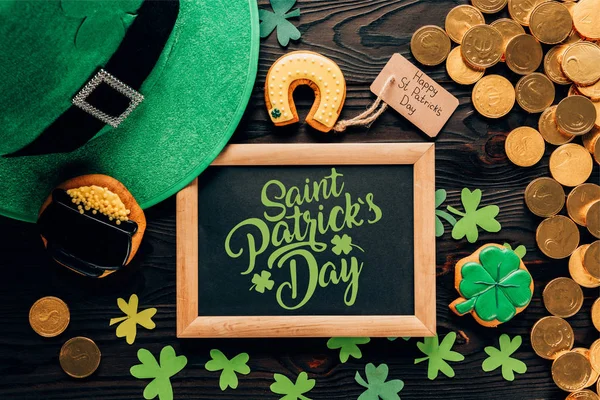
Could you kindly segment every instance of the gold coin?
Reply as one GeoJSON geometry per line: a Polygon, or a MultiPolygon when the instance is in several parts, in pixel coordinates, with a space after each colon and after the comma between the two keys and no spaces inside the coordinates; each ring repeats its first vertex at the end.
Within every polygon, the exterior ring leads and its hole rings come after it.
{"type": "Polygon", "coordinates": [[[554,361],[552,365],[552,377],[555,383],[560,389],[571,392],[577,391],[583,389],[589,380],[592,374],[592,369],[589,360],[583,355],[577,352],[569,351],[558,356],[554,361]]]}
{"type": "Polygon", "coordinates": [[[596,330],[600,332],[600,298],[596,299],[592,306],[591,313],[591,317],[593,324],[596,329],[596,330]]]}
{"type": "Polygon", "coordinates": [[[499,75],[488,75],[479,80],[473,89],[472,96],[472,101],[475,108],[481,115],[490,118],[499,118],[509,113],[513,107],[515,102],[515,93],[514,88],[510,82],[505,78],[499,75]]]}
{"type": "Polygon", "coordinates": [[[547,108],[551,106],[554,101],[555,95],[555,89],[554,85],[546,75],[539,73],[532,73],[521,78],[518,82],[515,88],[516,94],[516,99],[520,106],[526,111],[530,113],[538,113],[543,111],[547,108]]]}
{"type": "Polygon", "coordinates": [[[545,143],[540,133],[535,129],[528,127],[519,127],[510,132],[505,141],[505,149],[507,156],[512,163],[518,166],[525,167],[530,167],[540,161],[544,154],[545,148],[545,143]]]}
{"type": "Polygon", "coordinates": [[[586,226],[589,232],[595,237],[600,239],[600,201],[596,201],[589,207],[585,217],[586,226]]]}
{"type": "Polygon", "coordinates": [[[60,364],[65,373],[74,378],[86,378],[96,371],[100,362],[101,354],[96,344],[91,339],[84,337],[75,337],[65,342],[60,351],[59,358],[60,364]]]}
{"type": "Polygon", "coordinates": [[[582,261],[583,256],[589,245],[582,245],[574,251],[569,260],[568,266],[569,272],[573,280],[583,287],[590,288],[595,288],[600,287],[600,280],[598,280],[593,277],[584,269],[582,261]]]}
{"type": "Polygon", "coordinates": [[[496,13],[500,11],[505,7],[509,0],[472,0],[472,4],[476,7],[482,12],[487,14],[491,14],[496,13]]]}
{"type": "Polygon", "coordinates": [[[589,356],[592,368],[597,372],[595,373],[600,373],[600,339],[597,339],[590,347],[589,352],[589,356]]]}
{"type": "Polygon", "coordinates": [[[584,183],[574,188],[568,196],[566,202],[568,215],[577,225],[585,226],[586,217],[589,207],[596,201],[600,200],[600,186],[590,183],[584,183]]]}
{"type": "Polygon", "coordinates": [[[540,133],[546,142],[550,144],[556,145],[560,145],[568,143],[572,141],[575,136],[562,133],[558,128],[555,118],[556,112],[556,106],[551,106],[544,111],[541,115],[539,120],[538,127],[540,133]]]}
{"type": "Polygon", "coordinates": [[[585,148],[577,144],[569,143],[559,147],[551,154],[549,164],[552,177],[564,186],[573,187],[577,186],[583,183],[590,177],[593,167],[592,158],[585,148]]]}
{"type": "MultiPolygon", "coordinates": [[[[579,35],[576,30],[573,29],[566,40],[562,42],[562,44],[567,46],[574,43],[581,41],[583,39],[579,35]]],[[[564,4],[569,8],[569,3],[577,4],[573,2],[568,2],[564,4]]]]}
{"type": "Polygon", "coordinates": [[[570,393],[566,398],[566,400],[600,400],[600,397],[595,393],[590,390],[586,389],[582,390],[570,393]]]}
{"type": "Polygon", "coordinates": [[[575,348],[571,350],[580,354],[584,356],[590,362],[590,366],[592,367],[590,378],[589,378],[587,383],[586,383],[585,387],[588,387],[594,384],[598,379],[600,375],[595,371],[591,362],[590,354],[590,350],[586,348],[575,348]]]}
{"type": "Polygon", "coordinates": [[[485,24],[485,20],[483,14],[475,7],[467,5],[460,5],[455,7],[447,14],[445,22],[445,28],[446,32],[452,41],[460,44],[465,33],[473,26],[481,24],[485,24]]]}
{"type": "Polygon", "coordinates": [[[514,72],[521,75],[527,75],[537,70],[541,63],[543,58],[543,53],[541,45],[533,36],[526,34],[516,36],[510,40],[506,47],[505,55],[507,66],[514,72]]]}
{"type": "Polygon", "coordinates": [[[596,115],[596,110],[593,102],[584,96],[576,95],[569,96],[560,101],[556,110],[556,122],[559,129],[564,133],[578,136],[583,135],[591,131],[595,125],[596,115]]]}
{"type": "Polygon", "coordinates": [[[427,25],[418,29],[413,35],[410,43],[411,51],[416,60],[422,64],[428,66],[434,66],[443,62],[449,53],[451,48],[451,43],[449,38],[445,31],[437,26],[431,25],[427,25]]]}
{"type": "Polygon", "coordinates": [[[600,79],[600,47],[592,42],[583,41],[579,41],[568,46],[563,55],[561,65],[563,71],[565,75],[579,86],[587,86],[592,85],[600,79]]]}
{"type": "Polygon", "coordinates": [[[452,80],[459,84],[466,85],[474,84],[485,75],[485,69],[475,69],[473,68],[465,62],[461,54],[460,46],[458,46],[451,51],[446,60],[446,67],[448,74],[452,80]]]}
{"type": "Polygon", "coordinates": [[[575,28],[582,36],[590,40],[600,40],[600,0],[580,0],[574,8],[573,15],[573,20],[575,28]]]}
{"type": "Polygon", "coordinates": [[[551,360],[555,359],[559,354],[572,349],[574,342],[574,335],[573,330],[568,322],[561,318],[553,316],[549,316],[541,319],[535,323],[531,330],[530,337],[532,347],[537,355],[544,359],[551,360]]]}
{"type": "Polygon", "coordinates": [[[500,61],[505,61],[505,56],[506,48],[510,40],[516,36],[521,34],[525,34],[525,30],[520,24],[515,21],[511,19],[506,18],[502,18],[497,20],[489,24],[499,30],[503,38],[503,54],[500,61]]]}
{"type": "Polygon", "coordinates": [[[568,96],[574,96],[581,95],[578,90],[577,86],[574,84],[572,85],[571,85],[568,92],[568,96]]]}
{"type": "Polygon", "coordinates": [[[543,301],[546,308],[552,315],[563,318],[567,318],[576,314],[582,307],[584,298],[582,289],[576,282],[571,279],[565,277],[561,277],[553,280],[547,284],[543,292],[543,301]]]}
{"type": "Polygon", "coordinates": [[[54,337],[64,332],[68,325],[70,320],[70,313],[66,303],[57,297],[47,296],[36,301],[31,308],[29,314],[29,322],[33,330],[41,336],[46,337],[54,337]]]}
{"type": "Polygon", "coordinates": [[[596,117],[595,124],[594,122],[595,127],[600,128],[600,101],[595,101],[593,102],[592,102],[596,111],[596,117]]]}
{"type": "Polygon", "coordinates": [[[593,154],[595,149],[596,144],[600,139],[600,128],[594,127],[591,131],[583,136],[582,137],[582,141],[584,146],[589,152],[593,154]]]}
{"type": "Polygon", "coordinates": [[[526,187],[524,196],[526,204],[529,210],[534,214],[541,217],[550,217],[555,215],[562,210],[565,203],[565,194],[563,188],[558,182],[551,178],[546,177],[542,177],[534,180],[526,187]]]}
{"type": "Polygon", "coordinates": [[[600,79],[599,81],[592,85],[588,86],[581,86],[577,88],[580,93],[585,96],[589,98],[594,102],[600,101],[600,79]]]}
{"type": "Polygon", "coordinates": [[[560,60],[563,54],[567,47],[566,45],[559,45],[551,48],[546,54],[544,58],[544,70],[549,79],[558,84],[563,85],[571,84],[571,80],[566,77],[562,71],[560,60]]]}
{"type": "Polygon", "coordinates": [[[568,9],[562,4],[555,1],[546,1],[536,6],[532,11],[530,17],[530,30],[533,36],[543,43],[548,44],[557,44],[567,39],[573,28],[573,23],[571,15],[568,9]]]}
{"type": "Polygon", "coordinates": [[[589,274],[595,278],[600,280],[600,240],[598,240],[589,245],[583,256],[583,265],[585,269],[589,274]]]}
{"type": "Polygon", "coordinates": [[[508,7],[509,13],[512,18],[519,23],[524,26],[529,26],[529,21],[530,15],[534,8],[545,0],[508,0],[508,7]]]}
{"type": "Polygon", "coordinates": [[[540,223],[536,231],[536,241],[540,250],[547,256],[554,259],[562,259],[568,257],[576,250],[580,240],[580,236],[579,231],[574,222],[565,216],[558,215],[546,219],[540,223]]]}
{"type": "Polygon", "coordinates": [[[499,30],[489,25],[477,25],[470,28],[464,35],[461,45],[461,52],[466,61],[475,68],[488,68],[498,63],[502,57],[503,51],[503,38],[499,30]]]}

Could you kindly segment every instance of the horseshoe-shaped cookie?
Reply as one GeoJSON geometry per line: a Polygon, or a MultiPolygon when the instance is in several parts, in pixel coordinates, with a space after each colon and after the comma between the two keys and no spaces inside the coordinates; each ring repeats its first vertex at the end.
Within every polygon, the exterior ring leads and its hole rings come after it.
{"type": "Polygon", "coordinates": [[[267,80],[265,86],[265,99],[269,115],[275,126],[283,126],[298,122],[299,120],[293,98],[293,92],[299,85],[307,85],[312,88],[315,93],[315,101],[306,119],[307,124],[320,131],[325,132],[330,131],[338,119],[346,97],[346,83],[342,72],[334,61],[317,53],[306,51],[296,51],[287,54],[278,59],[271,67],[267,75],[267,80]]]}

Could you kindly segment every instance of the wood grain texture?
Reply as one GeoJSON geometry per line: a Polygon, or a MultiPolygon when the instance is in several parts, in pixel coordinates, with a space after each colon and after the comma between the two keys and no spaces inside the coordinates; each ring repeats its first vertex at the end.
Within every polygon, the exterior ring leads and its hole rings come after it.
{"type": "MultiPolygon", "coordinates": [[[[563,400],[567,395],[555,387],[550,376],[550,363],[537,357],[532,351],[528,335],[533,323],[547,314],[540,296],[546,283],[557,276],[567,276],[567,260],[550,260],[537,250],[534,237],[539,219],[526,210],[522,191],[533,178],[548,175],[548,158],[554,146],[548,146],[543,160],[531,168],[517,168],[506,159],[503,148],[507,132],[521,125],[536,127],[538,116],[524,113],[516,106],[510,115],[499,120],[488,120],[475,113],[470,101],[471,88],[452,84],[443,66],[422,69],[461,101],[459,108],[436,139],[436,185],[449,191],[447,204],[460,208],[460,191],[464,186],[484,190],[482,204],[497,204],[501,209],[498,219],[504,228],[497,234],[482,233],[477,244],[451,240],[448,232],[437,241],[437,328],[442,335],[450,331],[461,332],[454,348],[465,355],[465,361],[453,364],[457,377],[427,381],[425,363],[412,365],[420,353],[412,341],[376,339],[361,347],[364,358],[341,364],[336,351],[327,349],[325,339],[208,340],[175,339],[176,284],[175,202],[174,197],[146,211],[148,226],[141,248],[130,267],[99,282],[80,277],[48,261],[35,226],[0,218],[0,267],[4,273],[0,282],[0,399],[78,400],[83,399],[125,400],[140,399],[147,382],[131,378],[128,368],[137,363],[136,351],[143,346],[156,355],[165,344],[188,357],[188,366],[172,380],[176,399],[277,399],[268,389],[276,372],[292,377],[305,370],[318,383],[308,396],[313,399],[355,400],[364,390],[354,382],[355,371],[364,371],[365,363],[388,363],[391,379],[403,379],[402,399],[499,400],[563,400]],[[482,328],[469,317],[457,317],[446,306],[458,296],[454,288],[453,265],[486,242],[524,244],[528,251],[524,262],[534,278],[535,290],[531,305],[510,322],[495,329],[482,328]],[[71,379],[59,368],[58,355],[62,343],[76,335],[88,336],[98,342],[103,358],[98,372],[82,382],[71,379]],[[516,355],[528,365],[528,372],[511,383],[503,381],[499,371],[485,374],[481,369],[485,346],[496,345],[499,334],[523,335],[523,345],[516,355]],[[29,307],[43,295],[55,295],[66,301],[71,310],[71,325],[58,338],[42,339],[30,329],[27,318],[29,307]],[[127,345],[108,324],[110,318],[121,316],[116,297],[127,297],[132,293],[139,294],[141,307],[157,307],[156,330],[139,329],[135,345],[127,345]],[[238,390],[219,391],[218,374],[204,370],[211,348],[220,348],[230,357],[240,352],[249,352],[251,374],[241,377],[238,390]]],[[[302,32],[302,41],[290,45],[288,51],[304,49],[322,53],[340,64],[349,85],[342,119],[350,118],[361,112],[375,99],[368,88],[394,51],[413,61],[409,48],[410,37],[417,28],[428,23],[442,26],[448,10],[464,1],[435,0],[315,0],[298,2],[303,14],[296,23],[302,32]]],[[[393,111],[388,111],[368,129],[350,129],[343,135],[326,134],[312,130],[304,124],[275,129],[268,119],[263,97],[265,74],[273,62],[287,50],[280,49],[274,34],[261,43],[259,74],[254,92],[243,121],[232,140],[236,143],[289,143],[428,142],[432,141],[393,111]]],[[[582,310],[569,320],[574,329],[576,346],[589,346],[598,336],[591,323],[590,310],[599,290],[584,289],[585,300],[582,310]]],[[[302,120],[312,105],[312,91],[298,88],[294,97],[302,120]]],[[[514,83],[519,79],[502,64],[489,71],[504,74],[514,83]]],[[[598,165],[589,181],[599,182],[598,165]]],[[[567,88],[557,88],[557,100],[565,94],[567,88]]],[[[507,14],[486,15],[487,22],[507,14]]],[[[260,7],[268,8],[268,0],[259,0],[260,7]]],[[[591,242],[589,235],[583,235],[582,242],[591,242]]]]}

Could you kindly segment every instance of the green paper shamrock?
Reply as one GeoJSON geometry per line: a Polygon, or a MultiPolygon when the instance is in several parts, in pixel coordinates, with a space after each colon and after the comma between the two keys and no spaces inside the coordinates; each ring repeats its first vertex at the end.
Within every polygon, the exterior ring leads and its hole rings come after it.
{"type": "Polygon", "coordinates": [[[130,24],[136,15],[133,15],[141,5],[143,0],[120,0],[97,2],[92,1],[70,0],[61,0],[61,6],[63,11],[68,17],[83,18],[82,23],[77,32],[75,40],[75,45],[78,49],[85,50],[93,50],[108,46],[116,49],[121,42],[125,34],[125,26],[130,24]]]}
{"type": "Polygon", "coordinates": [[[276,119],[280,117],[281,116],[281,112],[278,108],[274,108],[271,112],[272,117],[276,119]]]}
{"type": "MultiPolygon", "coordinates": [[[[296,2],[296,0],[270,0],[271,6],[274,12],[272,12],[262,9],[259,10],[260,26],[260,37],[265,38],[271,34],[277,28],[277,38],[280,45],[286,47],[289,43],[290,39],[297,40],[301,37],[301,32],[287,19],[300,16],[300,9],[297,9],[290,11],[296,2]]],[[[278,118],[278,116],[274,116],[274,118],[278,118]]]]}
{"type": "Polygon", "coordinates": [[[522,259],[525,257],[526,253],[526,248],[524,245],[520,245],[515,248],[514,251],[509,243],[505,243],[502,245],[506,248],[510,250],[513,250],[518,257],[522,259]]]}
{"type": "Polygon", "coordinates": [[[438,209],[445,200],[447,196],[447,192],[443,189],[440,189],[435,191],[435,208],[436,222],[435,231],[436,237],[441,237],[444,233],[444,226],[442,222],[441,218],[445,220],[453,227],[456,223],[456,219],[450,214],[442,210],[438,209]]]}
{"type": "Polygon", "coordinates": [[[362,356],[361,351],[357,345],[360,344],[365,344],[370,342],[370,338],[366,337],[353,338],[351,337],[335,337],[328,340],[327,345],[328,349],[340,349],[339,357],[341,362],[344,363],[349,359],[349,355],[359,360],[362,356]]]}
{"type": "Polygon", "coordinates": [[[246,353],[241,353],[230,360],[218,349],[214,349],[210,351],[211,358],[205,365],[205,369],[212,372],[222,370],[222,372],[220,376],[219,385],[222,391],[226,390],[229,387],[236,389],[238,385],[238,380],[236,372],[245,375],[250,374],[250,369],[246,364],[249,359],[249,355],[246,353]]]}
{"type": "Polygon", "coordinates": [[[495,370],[501,366],[502,368],[502,375],[505,380],[510,381],[514,381],[514,372],[521,374],[525,373],[527,371],[527,367],[525,363],[510,356],[519,348],[522,343],[522,339],[521,336],[516,336],[511,340],[509,336],[503,333],[499,338],[500,350],[492,346],[487,346],[484,350],[489,356],[482,364],[483,371],[488,372],[495,370]]]}
{"type": "Polygon", "coordinates": [[[480,251],[479,257],[480,263],[468,262],[462,266],[461,272],[462,278],[459,284],[459,291],[462,296],[455,305],[457,312],[462,315],[474,310],[479,318],[485,321],[497,320],[502,323],[507,321],[516,315],[516,308],[528,305],[532,297],[532,291],[530,287],[532,280],[531,275],[526,270],[520,269],[521,260],[512,250],[499,248],[494,246],[489,246],[480,251]]]}
{"type": "Polygon", "coordinates": [[[306,372],[301,372],[298,377],[295,383],[284,375],[280,374],[274,374],[275,383],[270,385],[270,390],[274,393],[284,395],[280,400],[309,400],[311,399],[303,395],[313,389],[316,383],[315,379],[308,379],[308,376],[306,372]]]}
{"type": "Polygon", "coordinates": [[[259,293],[263,293],[267,290],[271,290],[274,285],[274,281],[270,279],[271,275],[271,272],[264,270],[259,274],[255,273],[252,279],[253,286],[249,289],[250,291],[254,289],[259,293]]]}
{"type": "Polygon", "coordinates": [[[137,355],[139,360],[142,364],[135,365],[130,368],[131,375],[139,379],[153,379],[145,388],[143,394],[144,398],[148,400],[158,396],[159,400],[173,400],[173,393],[170,378],[181,371],[187,365],[187,358],[184,356],[176,356],[175,352],[172,346],[165,346],[160,353],[160,366],[157,362],[155,358],[150,351],[142,348],[138,350],[137,355]]]}
{"type": "Polygon", "coordinates": [[[428,379],[432,380],[436,379],[440,371],[448,377],[454,377],[455,373],[451,366],[445,360],[456,362],[464,360],[464,356],[457,352],[451,350],[456,338],[456,332],[451,332],[446,335],[440,345],[438,336],[424,338],[424,342],[418,342],[417,345],[420,351],[427,355],[427,357],[415,359],[414,363],[416,364],[429,359],[428,370],[428,379]]]}
{"type": "Polygon", "coordinates": [[[127,315],[124,317],[112,318],[109,323],[111,327],[113,324],[120,323],[116,330],[116,336],[120,338],[122,337],[126,337],[126,342],[130,345],[134,343],[136,337],[138,324],[149,330],[154,329],[156,325],[151,318],[156,314],[157,310],[156,308],[151,308],[138,312],[138,297],[136,294],[132,294],[128,302],[121,298],[117,299],[118,307],[127,315]]]}
{"type": "Polygon", "coordinates": [[[450,206],[447,207],[447,210],[462,218],[454,225],[452,232],[452,238],[459,240],[466,236],[467,240],[471,243],[475,243],[478,238],[478,226],[488,232],[500,232],[501,226],[495,219],[499,212],[499,207],[495,205],[491,205],[478,209],[482,195],[482,191],[477,189],[472,192],[468,189],[464,188],[461,193],[461,200],[465,211],[464,213],[450,206]]]}
{"type": "Polygon", "coordinates": [[[381,364],[377,367],[370,363],[365,366],[365,374],[367,382],[365,382],[358,371],[356,372],[355,377],[356,382],[367,389],[359,396],[357,400],[379,400],[380,398],[386,400],[400,400],[400,396],[397,394],[404,388],[404,382],[398,379],[385,382],[388,376],[389,369],[386,364],[381,364]]]}
{"type": "Polygon", "coordinates": [[[333,253],[339,256],[342,252],[346,255],[350,253],[353,247],[355,247],[363,252],[365,251],[360,247],[356,245],[352,244],[352,239],[348,234],[343,234],[343,236],[336,235],[332,238],[331,242],[334,246],[332,248],[333,253]]]}

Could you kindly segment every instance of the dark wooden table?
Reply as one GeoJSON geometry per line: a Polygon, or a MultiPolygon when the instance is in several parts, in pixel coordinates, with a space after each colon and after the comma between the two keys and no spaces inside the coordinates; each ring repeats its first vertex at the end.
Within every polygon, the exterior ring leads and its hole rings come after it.
{"type": "MultiPolygon", "coordinates": [[[[426,363],[414,365],[414,359],[421,354],[416,348],[416,340],[391,342],[382,337],[362,346],[363,359],[339,363],[338,353],[325,347],[327,339],[203,340],[178,340],[175,336],[175,204],[174,197],[147,211],[148,228],[141,250],[130,268],[104,280],[87,280],[48,262],[35,226],[0,217],[0,267],[3,273],[0,283],[0,399],[141,399],[147,380],[133,379],[128,369],[137,362],[136,351],[143,346],[157,355],[164,345],[173,345],[177,353],[188,356],[188,366],[172,380],[175,399],[276,399],[269,389],[275,372],[294,378],[302,370],[318,381],[308,397],[315,399],[356,399],[364,389],[354,382],[355,371],[363,371],[367,362],[389,364],[390,378],[405,380],[402,399],[564,399],[566,394],[555,387],[550,374],[550,362],[538,358],[530,348],[529,333],[533,323],[547,314],[540,295],[548,280],[568,275],[567,260],[551,261],[537,250],[534,235],[539,219],[528,212],[522,199],[525,186],[534,178],[548,174],[548,159],[553,146],[548,146],[544,159],[532,168],[519,168],[509,163],[502,148],[508,131],[522,125],[537,126],[538,115],[528,115],[516,106],[508,117],[490,121],[475,113],[470,100],[471,88],[452,83],[442,66],[423,69],[460,100],[459,108],[436,140],[437,188],[447,189],[451,206],[459,206],[462,187],[483,189],[483,204],[499,204],[502,229],[498,234],[481,234],[477,244],[452,240],[448,233],[437,241],[438,333],[460,332],[455,349],[465,355],[465,361],[453,364],[457,377],[450,379],[443,376],[434,381],[427,380],[426,363]],[[528,251],[524,261],[535,279],[535,297],[526,311],[498,329],[487,329],[476,324],[470,316],[460,318],[449,312],[448,303],[455,298],[453,267],[456,261],[488,242],[524,244],[528,251]],[[85,335],[96,341],[102,352],[102,362],[96,374],[85,380],[73,380],[62,372],[57,359],[60,347],[70,336],[85,335]],[[46,295],[58,295],[71,306],[71,322],[66,332],[57,338],[43,339],[32,331],[28,322],[28,310],[35,300],[46,295]],[[523,336],[523,345],[516,355],[528,365],[528,371],[513,382],[503,381],[499,370],[485,374],[481,369],[485,346],[496,345],[500,333],[523,336]],[[136,292],[143,307],[157,307],[156,330],[139,329],[136,344],[130,345],[115,336],[115,327],[109,327],[109,319],[122,315],[116,304],[117,297],[127,297],[136,292]],[[222,350],[230,357],[240,352],[249,352],[251,373],[241,377],[238,390],[219,391],[218,374],[203,369],[213,347],[222,350]]],[[[412,60],[408,46],[413,32],[423,24],[443,25],[448,10],[464,1],[404,0],[314,0],[298,2],[303,14],[297,24],[302,32],[302,41],[290,45],[288,50],[305,49],[322,53],[338,62],[348,82],[348,94],[342,118],[355,116],[374,100],[368,87],[393,53],[398,51],[412,60]]],[[[248,110],[232,141],[238,143],[354,142],[420,142],[430,140],[394,111],[388,111],[369,129],[357,129],[338,136],[315,132],[303,124],[276,130],[268,120],[263,99],[264,78],[270,65],[285,52],[272,36],[262,42],[258,77],[248,110]]],[[[591,323],[590,308],[599,291],[586,289],[583,309],[569,320],[575,330],[576,346],[588,347],[598,336],[591,323]]],[[[312,92],[300,88],[295,96],[301,115],[305,116],[312,102],[312,92]]],[[[499,65],[491,72],[504,74],[515,84],[519,77],[509,74],[505,65],[499,65]]],[[[564,96],[566,88],[559,88],[557,98],[564,96]]],[[[598,182],[597,165],[591,180],[598,182]]],[[[260,7],[268,7],[267,0],[260,0],[260,7]]],[[[499,16],[486,17],[489,23],[499,16]]]]}

